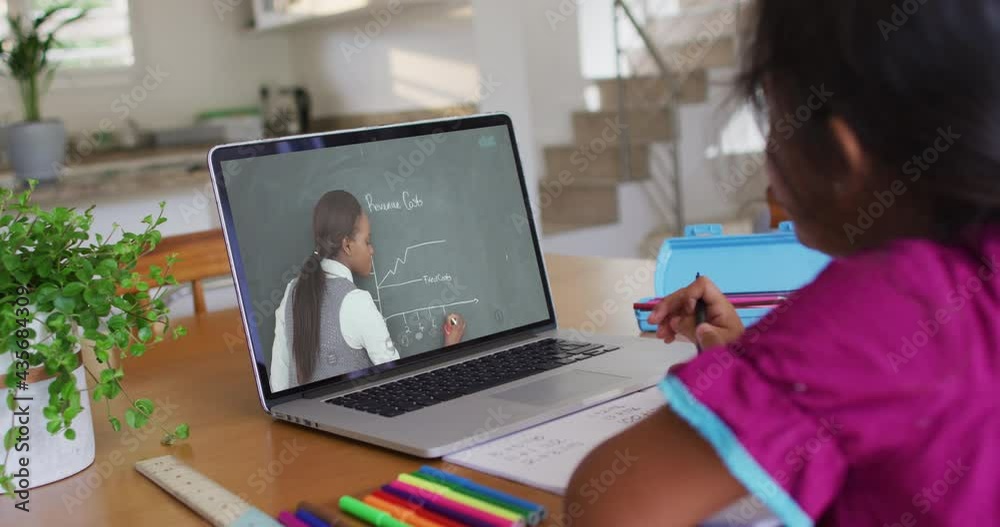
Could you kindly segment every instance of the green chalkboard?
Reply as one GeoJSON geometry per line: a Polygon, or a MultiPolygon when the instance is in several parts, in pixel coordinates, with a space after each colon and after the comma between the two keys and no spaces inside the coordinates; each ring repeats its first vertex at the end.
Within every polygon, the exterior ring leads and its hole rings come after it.
{"type": "Polygon", "coordinates": [[[442,324],[446,313],[460,313],[467,320],[466,340],[544,320],[548,313],[532,240],[524,220],[526,212],[508,132],[505,126],[283,154],[222,163],[222,168],[258,332],[268,362],[273,341],[275,311],[288,284],[313,248],[311,225],[312,210],[321,195],[330,190],[348,190],[358,199],[372,223],[373,275],[355,280],[358,287],[369,291],[383,315],[397,349],[404,358],[443,346],[442,324]]]}

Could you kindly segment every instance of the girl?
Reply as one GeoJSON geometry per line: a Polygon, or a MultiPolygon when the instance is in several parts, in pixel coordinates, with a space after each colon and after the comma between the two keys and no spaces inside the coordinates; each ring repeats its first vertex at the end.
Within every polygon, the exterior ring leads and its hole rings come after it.
{"type": "Polygon", "coordinates": [[[703,278],[664,299],[650,318],[666,343],[681,335],[702,343],[703,354],[671,371],[660,385],[670,406],[606,443],[581,463],[567,491],[567,510],[576,526],[691,526],[748,493],[789,526],[892,526],[993,524],[1000,516],[1000,412],[1000,277],[1000,69],[1000,6],[993,0],[759,0],[740,89],[756,103],[770,125],[767,153],[769,179],[804,243],[837,257],[813,283],[746,332],[732,307],[709,279],[703,278]],[[694,328],[694,305],[699,298],[708,304],[707,322],[694,328]],[[605,477],[614,466],[614,483],[605,477]]]}
{"type": "MultiPolygon", "coordinates": [[[[276,313],[276,324],[271,363],[270,385],[273,392],[382,364],[399,358],[385,323],[370,294],[354,285],[354,276],[368,276],[371,272],[374,249],[371,243],[369,219],[354,196],[347,192],[338,190],[324,194],[315,207],[313,217],[314,251],[306,260],[298,277],[289,283],[276,313]]],[[[452,345],[461,341],[465,328],[464,318],[457,314],[447,314],[443,325],[445,332],[444,345],[452,345]]]]}

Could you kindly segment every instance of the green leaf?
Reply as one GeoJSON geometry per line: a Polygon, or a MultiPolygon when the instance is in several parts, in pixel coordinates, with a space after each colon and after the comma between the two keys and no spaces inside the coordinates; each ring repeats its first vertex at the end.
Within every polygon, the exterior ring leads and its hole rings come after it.
{"type": "Polygon", "coordinates": [[[131,428],[136,429],[142,428],[147,422],[147,417],[139,412],[132,408],[128,408],[125,412],[125,416],[126,422],[131,428]]]}
{"type": "Polygon", "coordinates": [[[118,265],[115,259],[107,258],[100,261],[97,266],[96,271],[102,276],[106,277],[110,277],[115,274],[118,270],[118,265]]]}
{"type": "Polygon", "coordinates": [[[123,350],[127,348],[130,340],[130,336],[128,332],[124,330],[118,330],[113,333],[114,340],[117,347],[123,350]]]}
{"type": "Polygon", "coordinates": [[[51,301],[59,291],[58,287],[52,284],[44,284],[39,286],[37,290],[37,297],[39,302],[46,302],[51,301]]]}
{"type": "Polygon", "coordinates": [[[47,406],[43,408],[43,416],[48,420],[52,420],[57,419],[58,415],[58,410],[51,406],[47,406]]]}
{"type": "Polygon", "coordinates": [[[8,429],[4,436],[4,449],[7,451],[11,450],[14,446],[18,438],[17,427],[13,427],[8,429]]]}
{"type": "Polygon", "coordinates": [[[68,440],[75,440],[76,436],[76,434],[74,430],[70,428],[67,428],[64,433],[64,437],[68,440]]]}
{"type": "Polygon", "coordinates": [[[54,305],[56,309],[64,313],[70,314],[74,312],[76,308],[77,303],[75,299],[70,297],[67,297],[63,295],[57,295],[54,300],[54,305]]]}
{"type": "Polygon", "coordinates": [[[114,315],[109,318],[107,322],[107,328],[112,331],[117,331],[121,330],[126,327],[127,323],[126,318],[122,315],[114,315]]]}
{"type": "Polygon", "coordinates": [[[99,378],[101,383],[108,383],[114,381],[115,371],[112,369],[105,369],[100,372],[99,378]]]}
{"type": "Polygon", "coordinates": [[[182,423],[175,428],[174,434],[177,438],[182,439],[187,439],[189,436],[189,425],[185,423],[182,423]]]}
{"type": "Polygon", "coordinates": [[[46,319],[45,323],[47,327],[54,331],[57,331],[65,326],[66,318],[64,314],[60,313],[51,313],[46,319]]]}
{"type": "Polygon", "coordinates": [[[135,283],[135,289],[141,292],[143,292],[148,291],[150,287],[148,283],[142,281],[138,281],[140,282],[135,283]]]}
{"type": "Polygon", "coordinates": [[[68,297],[77,296],[83,293],[86,287],[83,283],[78,282],[70,283],[63,287],[62,295],[68,297]]]}
{"type": "Polygon", "coordinates": [[[55,434],[59,429],[62,423],[58,420],[53,420],[48,422],[46,426],[46,430],[51,434],[55,434]]]}
{"type": "Polygon", "coordinates": [[[21,264],[21,262],[19,258],[13,254],[8,253],[0,257],[0,262],[2,262],[5,268],[10,271],[13,271],[19,268],[21,264]]]}
{"type": "Polygon", "coordinates": [[[145,326],[138,329],[137,335],[139,340],[144,343],[149,341],[153,336],[153,329],[149,326],[145,326]]]}
{"type": "Polygon", "coordinates": [[[6,400],[7,408],[12,411],[14,411],[16,407],[16,402],[14,398],[14,390],[8,390],[6,400]]]}
{"type": "Polygon", "coordinates": [[[138,357],[142,356],[147,350],[146,345],[141,343],[132,343],[130,347],[129,346],[129,351],[133,356],[138,357]]]}
{"type": "Polygon", "coordinates": [[[134,406],[142,413],[147,416],[151,415],[155,408],[154,404],[151,400],[143,398],[135,401],[134,406]]]}
{"type": "Polygon", "coordinates": [[[176,339],[183,337],[187,334],[187,329],[182,326],[177,326],[172,329],[173,338],[176,339]]]}
{"type": "Polygon", "coordinates": [[[107,363],[109,356],[107,349],[99,349],[95,347],[94,351],[96,360],[101,363],[107,363]]]}
{"type": "Polygon", "coordinates": [[[121,429],[121,424],[119,420],[115,417],[109,417],[109,421],[112,427],[115,432],[119,432],[121,429]]]}

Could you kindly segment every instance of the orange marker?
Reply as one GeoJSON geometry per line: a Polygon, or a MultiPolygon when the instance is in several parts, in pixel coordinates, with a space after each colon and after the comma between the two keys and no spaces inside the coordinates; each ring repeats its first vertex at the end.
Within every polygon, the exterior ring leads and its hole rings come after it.
{"type": "Polygon", "coordinates": [[[385,512],[397,519],[415,527],[442,527],[441,525],[418,515],[413,511],[390,503],[375,496],[371,495],[365,497],[363,501],[369,505],[385,512]]]}

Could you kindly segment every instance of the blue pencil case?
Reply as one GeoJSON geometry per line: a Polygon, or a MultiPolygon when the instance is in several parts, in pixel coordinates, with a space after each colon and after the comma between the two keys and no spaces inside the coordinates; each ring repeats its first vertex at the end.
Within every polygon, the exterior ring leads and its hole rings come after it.
{"type": "MultiPolygon", "coordinates": [[[[648,302],[667,295],[690,284],[698,273],[711,278],[724,293],[749,293],[797,290],[811,282],[829,263],[831,257],[802,245],[795,235],[792,223],[784,222],[776,232],[746,235],[723,235],[721,225],[715,224],[690,225],[685,228],[684,236],[666,240],[658,255],[654,281],[654,296],[641,299],[638,302],[648,302]]],[[[737,309],[745,327],[754,324],[769,312],[769,308],[737,309]]],[[[648,323],[649,311],[634,310],[640,329],[647,332],[656,331],[656,327],[648,323]]]]}

